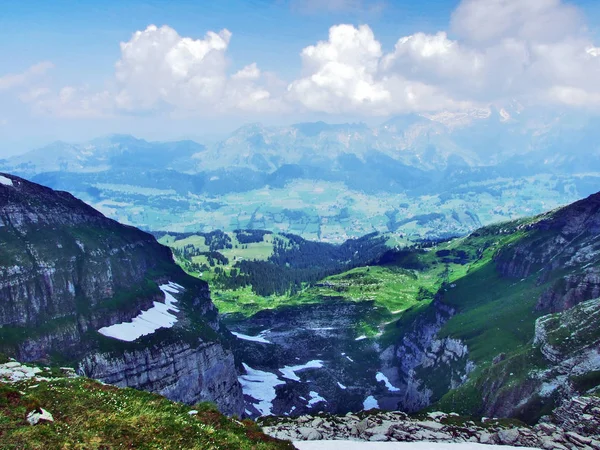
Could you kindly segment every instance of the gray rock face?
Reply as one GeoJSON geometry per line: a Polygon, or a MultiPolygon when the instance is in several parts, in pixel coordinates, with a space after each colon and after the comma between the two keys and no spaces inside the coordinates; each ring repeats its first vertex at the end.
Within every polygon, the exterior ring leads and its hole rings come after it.
{"type": "Polygon", "coordinates": [[[2,175],[12,181],[0,185],[0,351],[23,361],[46,361],[57,355],[80,367],[82,373],[109,383],[149,390],[183,402],[213,401],[226,413],[242,415],[243,399],[232,352],[223,347],[224,336],[221,332],[216,309],[211,301],[207,284],[189,277],[174,263],[170,250],[160,244],[149,234],[113,221],[67,193],[55,191],[10,175],[2,175]],[[173,280],[184,286],[185,292],[179,296],[176,327],[126,343],[98,334],[98,329],[120,323],[129,322],[142,311],[151,308],[154,302],[164,302],[164,295],[157,286],[173,280]]]}
{"type": "MultiPolygon", "coordinates": [[[[268,343],[237,339],[234,343],[234,350],[238,359],[253,369],[261,371],[278,380],[271,410],[274,415],[300,415],[323,411],[338,413],[363,410],[363,401],[370,395],[384,396],[389,394],[389,390],[375,379],[379,368],[378,348],[371,339],[356,340],[355,324],[375,307],[371,302],[354,303],[331,300],[320,304],[297,306],[262,311],[248,319],[236,321],[232,319],[226,323],[231,330],[249,336],[261,335],[268,343]],[[300,368],[310,361],[319,361],[320,367],[300,368]],[[316,402],[316,393],[324,400],[316,402]]],[[[253,417],[261,414],[256,408],[258,400],[246,395],[246,409],[253,417]]]]}
{"type": "Polygon", "coordinates": [[[515,245],[505,248],[496,257],[497,269],[504,277],[525,278],[532,274],[539,273],[538,278],[539,283],[549,280],[556,270],[574,269],[571,273],[561,278],[538,299],[537,309],[550,312],[560,312],[572,307],[583,301],[589,300],[600,296],[600,271],[597,267],[600,245],[598,241],[600,226],[600,194],[595,194],[587,198],[554,212],[547,213],[539,220],[521,228],[527,235],[515,245]]]}
{"type": "Polygon", "coordinates": [[[439,339],[437,334],[454,313],[453,309],[436,301],[433,305],[435,312],[433,318],[420,318],[394,349],[394,359],[387,364],[397,367],[400,391],[403,393],[398,405],[401,410],[409,412],[415,412],[429,405],[440,398],[444,393],[463,384],[475,366],[468,358],[468,350],[465,344],[458,340],[449,338],[439,339]],[[435,384],[436,388],[430,387],[435,384]]]}
{"type": "Polygon", "coordinates": [[[585,380],[594,380],[594,374],[600,372],[600,330],[598,326],[600,318],[600,299],[586,301],[566,311],[540,317],[536,322],[534,342],[529,354],[542,360],[538,363],[544,368],[533,368],[518,382],[510,382],[515,378],[511,376],[512,366],[500,363],[492,367],[487,377],[483,382],[483,415],[500,417],[521,417],[528,420],[535,420],[541,405],[556,406],[579,394],[584,394],[596,384],[587,385],[585,380]]]}
{"type": "Polygon", "coordinates": [[[564,311],[586,300],[600,297],[600,268],[596,267],[591,267],[586,269],[583,273],[570,274],[561,279],[557,284],[543,293],[538,300],[536,308],[543,311],[556,312],[564,311]]]}
{"type": "Polygon", "coordinates": [[[127,351],[117,357],[102,353],[95,353],[84,358],[79,365],[79,374],[121,387],[129,387],[156,392],[170,399],[192,404],[202,399],[209,399],[217,404],[222,413],[240,415],[243,410],[243,402],[235,368],[233,354],[217,343],[202,343],[195,347],[181,342],[164,346],[148,348],[136,351],[127,351]]]}
{"type": "Polygon", "coordinates": [[[580,397],[575,397],[565,400],[553,413],[549,420],[554,424],[570,432],[581,434],[585,436],[590,436],[600,433],[600,397],[588,397],[582,396],[580,397]]]}
{"type": "MultiPolygon", "coordinates": [[[[438,399],[450,389],[463,384],[474,366],[469,360],[466,345],[455,339],[437,339],[437,333],[454,312],[444,304],[436,303],[434,316],[420,319],[397,345],[381,348],[377,340],[357,337],[354,329],[357,322],[376,306],[369,302],[354,303],[330,300],[321,304],[284,308],[272,311],[263,311],[248,319],[227,323],[233,331],[252,336],[260,335],[267,343],[237,339],[234,347],[238,358],[253,369],[263,371],[278,379],[271,410],[272,414],[295,416],[323,411],[341,413],[375,407],[386,410],[417,411],[438,399]],[[298,367],[315,360],[320,360],[321,368],[297,370],[294,380],[285,376],[285,367],[298,367]],[[311,391],[326,400],[317,403],[311,402],[311,391]],[[366,398],[373,398],[369,406],[365,406],[366,398]]],[[[254,416],[260,415],[254,408],[256,401],[247,395],[246,409],[254,416]]]]}

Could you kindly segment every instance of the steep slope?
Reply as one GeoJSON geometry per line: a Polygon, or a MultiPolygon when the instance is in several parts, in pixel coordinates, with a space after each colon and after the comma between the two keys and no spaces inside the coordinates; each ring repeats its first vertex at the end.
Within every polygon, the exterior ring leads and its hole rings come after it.
{"type": "Polygon", "coordinates": [[[172,399],[191,403],[201,400],[214,400],[225,413],[242,412],[241,388],[236,378],[233,355],[226,347],[226,335],[221,328],[206,283],[189,277],[174,263],[169,249],[158,244],[152,236],[132,227],[120,225],[67,193],[55,191],[8,174],[0,174],[0,351],[26,361],[61,361],[76,367],[86,375],[122,386],[136,387],[160,393],[172,399]]]}
{"type": "Polygon", "coordinates": [[[448,249],[462,250],[468,255],[474,249],[476,257],[469,257],[465,276],[443,287],[429,306],[406,315],[397,322],[395,333],[403,337],[394,348],[400,386],[408,395],[403,406],[417,410],[441,399],[436,407],[481,416],[517,417],[533,422],[573,395],[591,393],[600,383],[597,374],[600,368],[597,316],[598,310],[598,277],[600,249],[598,226],[600,215],[600,193],[573,204],[529,220],[502,224],[478,230],[466,238],[446,245],[448,249]]]}
{"type": "Polygon", "coordinates": [[[183,449],[212,450],[225,449],[258,450],[293,449],[293,444],[265,436],[253,422],[224,417],[212,405],[204,403],[187,406],[150,393],[104,385],[88,378],[78,377],[61,369],[53,369],[21,364],[15,361],[0,361],[0,432],[2,448],[41,449],[75,448],[98,449],[132,448],[139,449],[183,449]]]}

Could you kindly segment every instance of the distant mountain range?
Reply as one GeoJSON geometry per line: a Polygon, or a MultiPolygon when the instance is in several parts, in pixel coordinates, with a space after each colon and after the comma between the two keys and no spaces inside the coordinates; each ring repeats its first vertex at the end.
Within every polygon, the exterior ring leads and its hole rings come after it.
{"type": "Polygon", "coordinates": [[[492,221],[537,213],[595,192],[600,175],[600,122],[598,118],[526,110],[516,103],[510,107],[478,109],[466,112],[395,116],[375,128],[361,123],[347,124],[305,123],[274,127],[252,124],[240,128],[220,142],[204,145],[192,141],[150,142],[127,135],[114,135],[79,144],[59,142],[0,162],[0,169],[55,188],[69,190],[113,218],[148,229],[182,231],[260,227],[280,231],[290,231],[321,239],[342,240],[346,238],[339,229],[328,232],[320,229],[338,221],[339,213],[356,221],[356,229],[349,235],[360,235],[374,230],[412,233],[411,218],[434,212],[444,215],[440,223],[432,223],[420,234],[461,233],[492,221]],[[363,202],[355,202],[362,195],[377,195],[377,205],[366,208],[363,202]],[[474,220],[455,220],[466,214],[474,220]]]}
{"type": "Polygon", "coordinates": [[[224,140],[207,146],[192,141],[150,142],[127,135],[113,135],[78,144],[72,144],[59,141],[7,160],[2,168],[26,175],[57,171],[74,172],[96,172],[119,169],[133,165],[139,169],[171,169],[188,173],[199,173],[225,169],[242,168],[271,173],[287,165],[342,170],[353,160],[375,163],[388,158],[406,166],[425,171],[437,171],[460,166],[494,166],[504,163],[529,165],[542,163],[552,170],[564,171],[593,167],[598,169],[600,161],[600,145],[597,140],[600,119],[584,116],[529,113],[518,107],[513,110],[492,107],[457,113],[448,112],[431,115],[412,114],[393,117],[376,127],[369,127],[363,123],[330,124],[319,122],[270,127],[255,123],[241,127],[224,140]]]}

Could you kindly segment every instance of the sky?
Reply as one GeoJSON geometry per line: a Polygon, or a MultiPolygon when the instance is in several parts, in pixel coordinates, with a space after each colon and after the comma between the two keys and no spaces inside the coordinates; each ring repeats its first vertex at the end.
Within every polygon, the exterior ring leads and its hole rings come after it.
{"type": "Polygon", "coordinates": [[[80,141],[111,133],[129,133],[149,139],[213,138],[252,121],[275,125],[305,121],[363,121],[375,124],[397,114],[460,111],[517,101],[526,106],[547,107],[597,114],[600,107],[600,3],[596,0],[420,0],[249,0],[245,1],[157,0],[119,0],[89,1],[3,0],[0,30],[0,157],[10,156],[55,140],[80,141]]]}

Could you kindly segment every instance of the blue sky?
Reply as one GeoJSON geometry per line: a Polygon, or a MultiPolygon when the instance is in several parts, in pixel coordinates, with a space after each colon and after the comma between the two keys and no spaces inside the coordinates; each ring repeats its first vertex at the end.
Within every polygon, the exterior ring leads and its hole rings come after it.
{"type": "Polygon", "coordinates": [[[595,112],[600,102],[600,90],[594,90],[600,67],[597,56],[600,2],[587,0],[566,3],[556,0],[433,0],[426,1],[292,0],[206,1],[195,0],[81,1],[4,0],[0,22],[0,157],[55,139],[80,140],[111,132],[126,132],[157,139],[225,132],[245,122],[287,123],[299,120],[353,120],[380,121],[391,115],[414,112],[425,113],[479,107],[516,98],[534,105],[549,104],[595,112]],[[149,57],[139,58],[152,44],[161,50],[149,57]],[[228,30],[211,41],[205,33],[228,30]],[[193,41],[191,53],[180,49],[187,40],[193,41]],[[120,42],[131,42],[129,54],[123,53],[120,42]],[[524,58],[521,63],[507,69],[507,61],[524,58]],[[211,50],[207,57],[201,50],[205,39],[211,50]],[[143,33],[135,43],[131,38],[136,31],[143,33]],[[561,64],[575,69],[562,73],[561,64]],[[507,44],[515,41],[524,51],[507,44]],[[538,20],[542,26],[531,27],[538,20]]]}

